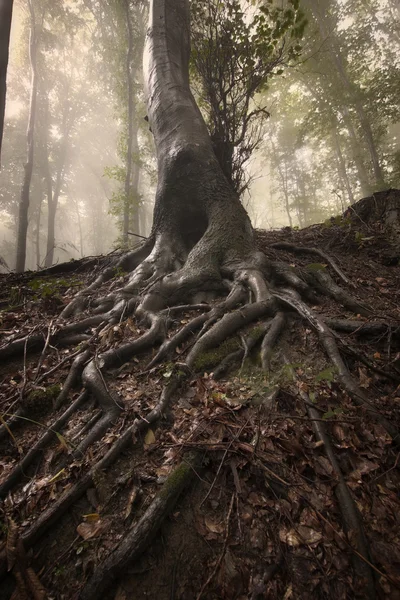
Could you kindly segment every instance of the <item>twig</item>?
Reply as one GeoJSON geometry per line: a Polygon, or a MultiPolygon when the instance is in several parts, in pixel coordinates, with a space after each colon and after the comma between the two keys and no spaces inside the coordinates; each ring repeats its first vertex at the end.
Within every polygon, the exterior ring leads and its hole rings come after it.
{"type": "Polygon", "coordinates": [[[221,564],[226,552],[227,544],[229,535],[230,523],[230,519],[232,511],[235,495],[233,492],[231,499],[227,517],[226,522],[226,530],[223,548],[220,556],[212,572],[202,587],[198,595],[196,600],[200,600],[205,590],[216,574],[221,564]]]}
{"type": "Polygon", "coordinates": [[[201,502],[199,507],[201,507],[207,499],[209,496],[214,487],[216,482],[225,460],[227,454],[230,448],[234,442],[235,441],[239,438],[242,432],[245,428],[249,422],[249,418],[244,425],[241,428],[237,435],[233,437],[226,448],[218,468],[214,479],[207,493],[201,502]]]}
{"type": "Polygon", "coordinates": [[[143,239],[147,240],[148,238],[144,236],[128,231],[127,234],[133,236],[143,239]]]}
{"type": "Polygon", "coordinates": [[[40,370],[43,363],[46,352],[47,349],[50,341],[51,327],[52,329],[53,320],[51,320],[48,327],[47,334],[44,347],[40,356],[37,367],[36,374],[34,381],[36,383],[39,376],[40,370]]]}

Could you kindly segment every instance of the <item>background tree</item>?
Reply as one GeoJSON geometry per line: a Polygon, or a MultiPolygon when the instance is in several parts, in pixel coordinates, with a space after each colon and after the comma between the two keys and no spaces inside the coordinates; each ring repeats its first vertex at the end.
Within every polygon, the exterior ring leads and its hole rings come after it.
{"type": "MultiPolygon", "coordinates": [[[[34,132],[36,116],[37,88],[38,84],[37,63],[37,58],[40,34],[40,25],[37,24],[36,19],[35,8],[32,0],[28,0],[30,16],[29,53],[31,76],[30,102],[26,142],[27,146],[27,153],[26,162],[24,166],[24,176],[19,207],[16,258],[16,271],[21,272],[25,270],[26,252],[26,246],[28,226],[28,214],[30,199],[30,189],[33,169],[34,151],[34,132]]],[[[40,16],[43,21],[44,14],[44,10],[40,16]]]]}
{"type": "Polygon", "coordinates": [[[1,0],[0,5],[0,161],[1,159],[1,153],[3,133],[4,123],[4,118],[6,99],[6,81],[8,61],[9,51],[9,44],[11,25],[12,16],[13,0],[1,0]]]}

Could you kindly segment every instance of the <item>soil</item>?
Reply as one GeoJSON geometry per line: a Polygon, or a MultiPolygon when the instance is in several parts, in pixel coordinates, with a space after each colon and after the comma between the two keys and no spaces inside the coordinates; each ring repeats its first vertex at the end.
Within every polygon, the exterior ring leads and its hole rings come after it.
{"type": "MultiPolygon", "coordinates": [[[[183,362],[186,346],[178,347],[175,358],[148,371],[147,366],[156,350],[140,354],[120,368],[107,372],[107,385],[123,409],[114,425],[78,459],[67,460],[86,432],[85,427],[99,409],[89,396],[66,424],[1,503],[1,532],[11,563],[33,568],[38,598],[77,599],[86,581],[144,514],[176,465],[195,449],[203,458],[190,487],[185,491],[142,556],[132,563],[103,597],[119,599],[202,600],[222,599],[365,598],[365,583],[357,573],[354,531],[346,531],[336,496],[338,477],[314,432],[301,391],[310,399],[330,435],[340,468],[360,514],[369,545],[376,597],[400,599],[399,448],[365,408],[356,407],[337,381],[337,373],[322,352],[316,334],[297,317],[286,328],[267,373],[260,372],[258,354],[253,351],[240,366],[217,382],[206,368],[180,387],[163,419],[135,439],[132,448],[125,449],[111,467],[97,475],[93,486],[24,554],[15,539],[21,539],[41,513],[87,472],[137,418],[144,419],[157,403],[163,387],[174,375],[174,364],[183,362]]],[[[301,269],[328,269],[322,258],[272,247],[282,241],[300,247],[317,247],[330,255],[351,282],[351,294],[373,310],[369,318],[354,315],[327,297],[313,307],[317,314],[360,322],[360,332],[338,333],[336,339],[349,369],[383,416],[400,428],[400,253],[396,243],[387,239],[384,221],[365,222],[347,214],[303,230],[256,231],[259,248],[273,261],[284,262],[301,269]],[[388,324],[376,334],[363,335],[361,326],[374,323],[388,324]]],[[[29,415],[0,430],[0,484],[64,409],[52,410],[51,386],[64,385],[76,347],[48,347],[1,365],[0,399],[3,424],[22,406],[29,406],[29,415]],[[32,391],[38,392],[32,409],[32,391]]],[[[12,274],[0,275],[1,332],[4,343],[32,332],[47,336],[54,327],[61,308],[104,267],[105,258],[81,263],[81,272],[12,274]]],[[[98,352],[139,336],[144,327],[133,318],[100,332],[98,352]]],[[[15,569],[0,582],[0,599],[11,598],[17,577],[15,569]]],[[[176,317],[171,335],[198,313],[194,309],[176,317]]],[[[119,273],[98,292],[102,295],[122,284],[127,276],[119,273]]],[[[71,391],[67,402],[77,399],[81,389],[71,391]]],[[[239,347],[247,333],[237,336],[239,347]]],[[[23,597],[22,586],[13,598],[23,597]]]]}

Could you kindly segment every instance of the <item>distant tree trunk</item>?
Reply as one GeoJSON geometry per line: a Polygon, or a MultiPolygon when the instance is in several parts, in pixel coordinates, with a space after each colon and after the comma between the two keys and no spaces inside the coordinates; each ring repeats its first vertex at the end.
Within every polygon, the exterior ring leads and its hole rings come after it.
{"type": "Polygon", "coordinates": [[[83,258],[84,254],[83,236],[82,227],[81,217],[79,209],[79,205],[77,201],[74,202],[75,206],[77,215],[78,223],[79,234],[80,252],[81,257],[83,258]]]}
{"type": "Polygon", "coordinates": [[[350,182],[348,176],[346,168],[345,162],[341,148],[339,138],[334,124],[332,132],[332,138],[336,156],[337,157],[338,171],[340,178],[345,186],[349,201],[350,205],[354,203],[354,197],[350,182]]]}
{"type": "Polygon", "coordinates": [[[29,47],[29,52],[31,71],[31,85],[30,104],[27,134],[27,160],[24,166],[24,176],[19,207],[19,215],[17,241],[16,268],[16,272],[23,272],[25,268],[26,254],[26,247],[28,223],[28,214],[30,198],[30,187],[33,169],[34,151],[34,132],[36,113],[37,89],[38,78],[37,77],[37,51],[38,39],[35,20],[35,15],[32,0],[28,0],[31,20],[29,47]]]}
{"type": "Polygon", "coordinates": [[[42,195],[40,195],[40,199],[38,207],[38,212],[36,222],[36,264],[37,268],[39,268],[41,263],[40,248],[40,225],[41,221],[42,199],[42,195]]]}
{"type": "Polygon", "coordinates": [[[128,47],[126,59],[126,69],[128,100],[128,129],[127,152],[126,165],[125,188],[124,210],[123,219],[123,243],[126,247],[128,243],[128,235],[132,201],[132,184],[131,180],[132,172],[132,147],[133,139],[134,117],[133,92],[133,85],[131,67],[133,56],[133,35],[129,4],[129,0],[125,0],[126,15],[128,39],[128,47]]]}
{"type": "Polygon", "coordinates": [[[139,191],[140,167],[139,160],[139,153],[138,134],[136,127],[132,137],[133,168],[132,171],[132,186],[131,190],[132,200],[132,232],[140,235],[139,214],[140,207],[139,202],[140,198],[139,191]]]}
{"type": "Polygon", "coordinates": [[[364,197],[368,196],[371,193],[372,189],[368,173],[365,166],[363,158],[361,155],[361,146],[355,130],[354,125],[346,107],[343,107],[342,112],[342,116],[347,130],[349,134],[349,138],[352,158],[353,158],[361,188],[361,192],[364,197]]]}
{"type": "Polygon", "coordinates": [[[9,44],[12,16],[13,0],[0,0],[0,161],[1,159],[1,153],[4,123],[4,118],[6,99],[6,81],[9,52],[9,44]]]}
{"type": "Polygon", "coordinates": [[[55,237],[55,221],[59,198],[63,182],[70,127],[68,121],[70,104],[69,106],[68,95],[67,93],[63,108],[62,136],[60,151],[56,167],[56,178],[53,191],[53,181],[49,161],[48,130],[49,126],[48,111],[48,104],[46,100],[45,117],[45,138],[46,142],[45,147],[46,175],[47,188],[48,210],[47,244],[45,260],[45,268],[50,267],[54,261],[55,237]]]}

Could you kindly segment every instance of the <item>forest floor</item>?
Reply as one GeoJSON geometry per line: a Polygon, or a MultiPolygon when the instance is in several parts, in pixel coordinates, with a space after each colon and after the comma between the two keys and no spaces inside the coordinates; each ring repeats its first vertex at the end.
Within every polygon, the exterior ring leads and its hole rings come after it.
{"type": "MultiPolygon", "coordinates": [[[[42,351],[27,352],[0,365],[0,485],[45,431],[54,432],[50,443],[3,500],[0,510],[1,528],[10,574],[2,576],[0,599],[25,597],[73,600],[78,598],[84,583],[145,512],[177,464],[195,449],[203,457],[190,485],[140,557],[132,563],[103,598],[176,600],[329,598],[337,600],[366,597],[363,581],[354,576],[355,531],[345,532],[337,500],[338,476],[316,435],[301,391],[305,392],[330,435],[340,469],[356,503],[368,541],[375,588],[369,597],[400,599],[400,449],[366,409],[357,407],[337,383],[337,374],[321,351],[316,334],[294,317],[286,329],[267,373],[262,373],[252,352],[233,372],[215,381],[205,358],[203,368],[178,389],[164,417],[137,436],[131,449],[124,450],[108,469],[96,473],[95,482],[46,533],[24,550],[19,542],[44,511],[78,482],[136,419],[146,420],[187,347],[177,347],[175,358],[148,370],[147,365],[156,351],[140,353],[122,367],[107,372],[106,383],[123,409],[113,426],[78,459],[70,456],[100,411],[89,395],[60,430],[54,431],[54,423],[66,408],[52,409],[78,347],[55,347],[49,342],[42,351]],[[26,579],[13,594],[17,578],[26,579]],[[23,405],[20,418],[12,418],[23,405]]],[[[400,428],[400,255],[388,242],[381,222],[355,224],[345,217],[301,230],[257,231],[258,246],[269,258],[307,269],[327,269],[321,259],[270,247],[279,241],[329,252],[354,286],[352,294],[374,310],[371,317],[354,316],[327,298],[312,308],[326,318],[359,320],[360,330],[335,334],[348,368],[363,390],[367,390],[380,414],[400,428]],[[373,335],[363,335],[363,326],[375,323],[386,324],[373,335]]],[[[96,259],[74,273],[49,275],[38,273],[0,275],[0,330],[3,342],[35,333],[49,340],[61,309],[104,263],[96,259]]],[[[143,327],[132,317],[95,334],[99,353],[140,335],[143,327]]],[[[245,330],[214,351],[221,357],[244,344],[245,330]]],[[[198,313],[188,310],[177,317],[170,335],[198,313]]],[[[99,293],[121,286],[126,275],[118,273],[99,293]]],[[[80,397],[78,388],[69,394],[68,402],[80,397]]]]}

